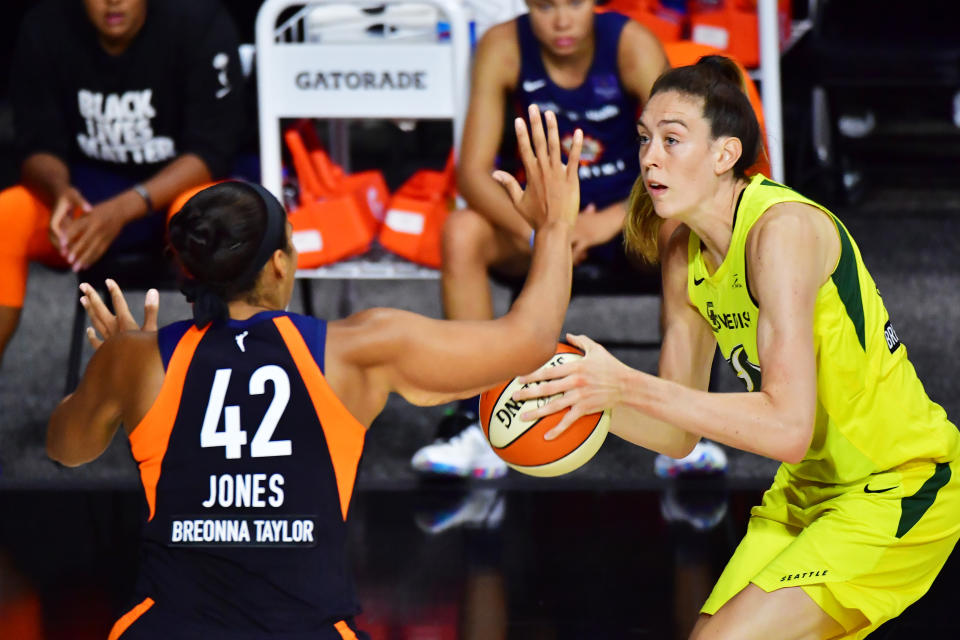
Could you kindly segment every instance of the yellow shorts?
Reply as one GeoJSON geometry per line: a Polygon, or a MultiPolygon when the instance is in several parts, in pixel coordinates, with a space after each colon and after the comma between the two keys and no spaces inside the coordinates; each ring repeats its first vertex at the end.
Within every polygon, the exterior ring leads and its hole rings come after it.
{"type": "Polygon", "coordinates": [[[914,462],[871,476],[867,480],[839,486],[797,480],[781,467],[770,489],[765,493],[761,505],[752,509],[748,530],[701,610],[711,615],[751,582],[767,592],[786,587],[800,587],[827,613],[847,629],[844,638],[862,638],[885,621],[895,617],[927,591],[960,537],[960,460],[949,463],[914,462]]]}

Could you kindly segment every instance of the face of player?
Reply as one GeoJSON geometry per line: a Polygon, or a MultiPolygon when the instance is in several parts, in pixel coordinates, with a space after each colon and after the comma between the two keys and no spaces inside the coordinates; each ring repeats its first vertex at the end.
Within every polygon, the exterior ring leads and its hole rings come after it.
{"type": "Polygon", "coordinates": [[[693,211],[710,197],[718,179],[719,148],[723,140],[712,138],[710,122],[703,116],[703,99],[671,91],[656,93],[646,104],[637,126],[640,148],[639,157],[642,176],[657,215],[666,219],[681,217],[693,211]]]}
{"type": "Polygon", "coordinates": [[[146,0],[83,0],[88,17],[100,36],[102,42],[110,48],[121,48],[126,46],[136,35],[144,24],[146,13],[146,0]]]}
{"type": "Polygon", "coordinates": [[[555,56],[562,57],[581,52],[590,42],[593,28],[594,0],[527,0],[532,31],[537,39],[545,49],[555,56]]]}

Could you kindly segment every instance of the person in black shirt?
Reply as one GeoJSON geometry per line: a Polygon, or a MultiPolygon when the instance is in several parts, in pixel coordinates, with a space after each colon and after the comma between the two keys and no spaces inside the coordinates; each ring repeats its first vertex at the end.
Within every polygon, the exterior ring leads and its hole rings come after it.
{"type": "Polygon", "coordinates": [[[21,185],[0,192],[0,358],[19,321],[25,293],[28,262],[34,260],[78,271],[89,267],[109,252],[155,252],[159,259],[163,244],[164,210],[183,192],[227,175],[244,119],[236,31],[225,9],[215,0],[44,0],[28,13],[20,30],[10,81],[17,146],[22,158],[21,185]]]}

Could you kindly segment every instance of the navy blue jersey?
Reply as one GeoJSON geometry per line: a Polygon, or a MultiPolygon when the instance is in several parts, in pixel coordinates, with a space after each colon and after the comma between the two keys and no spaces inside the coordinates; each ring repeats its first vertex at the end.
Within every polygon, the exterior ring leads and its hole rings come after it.
{"type": "Polygon", "coordinates": [[[627,199],[633,184],[639,174],[638,143],[636,129],[638,102],[625,89],[619,75],[617,53],[621,33],[629,18],[620,14],[609,12],[594,16],[595,51],[592,64],[583,83],[575,89],[561,88],[552,82],[542,61],[540,43],[533,34],[528,13],[516,18],[521,58],[521,70],[513,98],[518,115],[525,118],[530,104],[537,104],[542,111],[551,110],[557,114],[559,133],[563,147],[569,150],[575,128],[581,128],[584,134],[579,173],[581,207],[593,204],[599,209],[627,199]]]}
{"type": "Polygon", "coordinates": [[[326,326],[322,320],[281,312],[263,312],[245,321],[199,330],[188,321],[161,328],[158,339],[166,374],[161,391],[146,417],[130,434],[131,450],[140,467],[146,510],[136,602],[149,600],[154,613],[142,620],[178,619],[192,628],[262,634],[266,637],[324,637],[359,611],[345,552],[346,518],[366,431],[335,396],[322,374],[326,326]]]}

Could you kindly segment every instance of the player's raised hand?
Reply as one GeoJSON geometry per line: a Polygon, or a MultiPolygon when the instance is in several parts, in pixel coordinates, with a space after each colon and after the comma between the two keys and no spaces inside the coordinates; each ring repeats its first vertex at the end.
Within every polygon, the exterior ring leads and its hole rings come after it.
{"type": "Polygon", "coordinates": [[[107,279],[105,283],[110,294],[115,314],[110,312],[94,287],[86,283],[80,283],[80,289],[83,294],[80,300],[90,319],[92,326],[88,327],[86,332],[88,340],[96,350],[106,339],[120,332],[133,330],[156,331],[159,301],[159,295],[156,289],[147,290],[144,305],[144,321],[142,326],[137,324],[130,311],[121,289],[113,279],[107,279]]]}
{"type": "Polygon", "coordinates": [[[535,231],[549,222],[565,222],[572,227],[576,221],[579,210],[579,161],[583,138],[581,129],[575,132],[566,164],[562,163],[562,155],[556,116],[552,111],[545,112],[546,130],[545,132],[538,106],[534,104],[529,107],[530,133],[521,117],[515,120],[516,135],[526,177],[526,189],[521,188],[514,176],[502,171],[495,171],[493,176],[506,190],[516,209],[535,231]]]}

